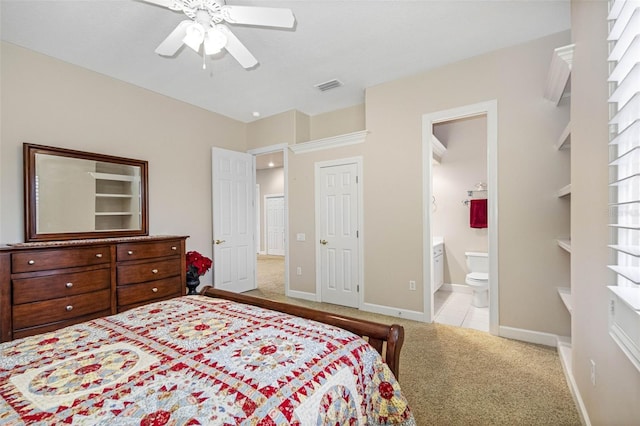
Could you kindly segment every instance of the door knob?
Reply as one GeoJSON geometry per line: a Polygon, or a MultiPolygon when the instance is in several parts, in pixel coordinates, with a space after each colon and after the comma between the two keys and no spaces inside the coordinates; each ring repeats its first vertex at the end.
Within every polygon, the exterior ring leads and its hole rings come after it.
{"type": "Polygon", "coordinates": [[[215,239],[215,244],[219,245],[220,244],[224,243],[225,241],[226,240],[221,240],[217,239],[216,241],[215,239]]]}
{"type": "Polygon", "coordinates": [[[325,245],[329,242],[323,239],[321,239],[320,242],[322,245],[325,245]]]}

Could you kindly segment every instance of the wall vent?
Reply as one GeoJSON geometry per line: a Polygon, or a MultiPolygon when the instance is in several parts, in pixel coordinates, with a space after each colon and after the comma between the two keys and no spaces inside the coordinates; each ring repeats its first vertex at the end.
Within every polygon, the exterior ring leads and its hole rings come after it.
{"type": "Polygon", "coordinates": [[[315,85],[314,87],[318,88],[322,92],[330,90],[339,87],[343,86],[342,82],[336,79],[334,79],[326,82],[315,85]]]}

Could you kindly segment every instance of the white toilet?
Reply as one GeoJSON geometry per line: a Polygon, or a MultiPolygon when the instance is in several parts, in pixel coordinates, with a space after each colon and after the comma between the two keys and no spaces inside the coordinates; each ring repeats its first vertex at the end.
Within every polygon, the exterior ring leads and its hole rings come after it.
{"type": "Polygon", "coordinates": [[[469,272],[466,276],[465,283],[473,290],[472,305],[480,308],[487,307],[489,303],[488,294],[489,263],[488,258],[488,253],[478,252],[465,252],[467,268],[469,272]]]}

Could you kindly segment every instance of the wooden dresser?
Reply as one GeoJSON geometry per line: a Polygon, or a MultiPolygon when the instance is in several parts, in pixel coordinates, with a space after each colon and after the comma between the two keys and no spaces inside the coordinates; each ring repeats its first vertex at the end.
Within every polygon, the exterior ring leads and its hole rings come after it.
{"type": "Polygon", "coordinates": [[[185,236],[146,236],[140,237],[83,240],[47,243],[25,243],[0,248],[0,341],[6,341],[53,330],[91,319],[113,314],[148,303],[180,296],[186,293],[185,236]]]}

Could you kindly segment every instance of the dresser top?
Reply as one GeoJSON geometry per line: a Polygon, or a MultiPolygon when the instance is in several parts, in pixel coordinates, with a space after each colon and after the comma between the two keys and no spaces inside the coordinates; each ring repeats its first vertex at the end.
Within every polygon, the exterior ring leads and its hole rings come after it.
{"type": "Polygon", "coordinates": [[[167,235],[151,235],[147,236],[118,237],[110,238],[103,238],[55,241],[31,242],[13,243],[0,246],[0,251],[16,250],[40,248],[67,247],[88,246],[92,245],[125,243],[138,242],[151,242],[167,240],[184,239],[188,238],[188,236],[167,235]]]}

